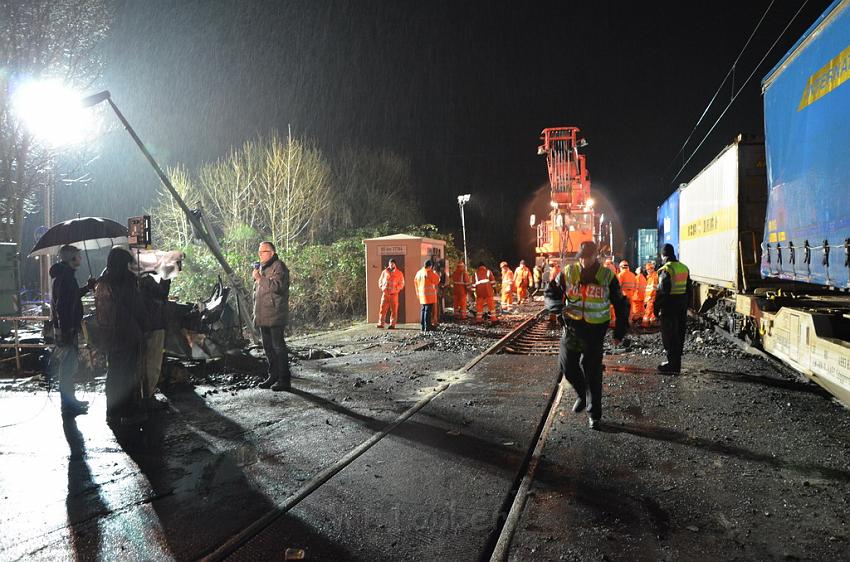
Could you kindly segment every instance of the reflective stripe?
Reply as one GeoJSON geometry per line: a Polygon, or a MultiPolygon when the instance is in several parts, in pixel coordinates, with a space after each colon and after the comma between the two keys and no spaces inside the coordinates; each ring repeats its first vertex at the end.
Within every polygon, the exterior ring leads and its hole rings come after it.
{"type": "Polygon", "coordinates": [[[398,269],[392,271],[385,269],[382,273],[379,283],[379,287],[385,292],[389,294],[397,294],[404,288],[404,277],[402,272],[398,269]]]}
{"type": "Polygon", "coordinates": [[[418,296],[421,304],[428,304],[436,302],[437,294],[437,283],[439,283],[439,276],[432,271],[427,270],[423,268],[418,271],[415,278],[415,283],[418,296]]]}
{"type": "Polygon", "coordinates": [[[666,271],[671,280],[671,295],[685,295],[687,288],[687,282],[689,275],[689,269],[683,263],[676,261],[670,261],[661,268],[661,271],[666,271]]]}
{"type": "Polygon", "coordinates": [[[579,264],[570,264],[565,271],[565,280],[567,284],[567,299],[565,313],[568,317],[574,320],[583,320],[592,324],[608,323],[611,319],[609,286],[615,275],[607,268],[599,266],[594,283],[586,284],[580,283],[581,271],[579,264]]]}

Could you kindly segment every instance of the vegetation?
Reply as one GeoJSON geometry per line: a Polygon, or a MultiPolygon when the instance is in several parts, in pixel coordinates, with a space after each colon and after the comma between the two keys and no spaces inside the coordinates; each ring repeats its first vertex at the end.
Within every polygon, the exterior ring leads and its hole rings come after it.
{"type": "MultiPolygon", "coordinates": [[[[275,134],[248,142],[219,161],[202,165],[192,173],[184,168],[170,169],[173,184],[190,206],[200,208],[214,229],[227,258],[247,286],[251,287],[250,273],[259,242],[272,239],[291,272],[290,317],[294,325],[321,325],[365,315],[365,292],[364,239],[400,232],[445,239],[450,259],[458,256],[452,237],[439,234],[433,225],[409,226],[423,221],[415,198],[409,161],[389,151],[345,148],[330,162],[312,142],[288,136],[285,140],[275,134]]],[[[190,224],[167,193],[162,193],[151,213],[157,220],[157,231],[164,245],[187,253],[183,272],[174,282],[173,291],[183,299],[194,300],[206,297],[221,269],[206,247],[196,243],[190,224]]]]}
{"type": "Polygon", "coordinates": [[[101,72],[101,62],[97,48],[109,28],[111,7],[110,0],[0,0],[0,70],[0,136],[0,240],[20,243],[25,213],[36,211],[36,195],[54,180],[52,172],[56,150],[31,134],[14,116],[12,110],[12,97],[15,85],[23,81],[48,79],[59,80],[71,88],[88,89],[101,72]]]}

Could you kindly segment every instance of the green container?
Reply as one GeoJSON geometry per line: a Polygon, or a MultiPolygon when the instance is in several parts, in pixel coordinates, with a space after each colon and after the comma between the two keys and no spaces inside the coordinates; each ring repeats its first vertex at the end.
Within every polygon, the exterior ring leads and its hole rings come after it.
{"type": "Polygon", "coordinates": [[[638,263],[642,269],[644,264],[650,261],[656,262],[658,249],[658,234],[656,229],[639,229],[637,239],[638,263]]]}

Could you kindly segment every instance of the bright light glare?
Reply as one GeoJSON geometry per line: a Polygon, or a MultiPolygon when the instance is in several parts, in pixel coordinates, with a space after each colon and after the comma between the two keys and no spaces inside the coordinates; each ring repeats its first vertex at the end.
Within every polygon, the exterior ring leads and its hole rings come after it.
{"type": "Polygon", "coordinates": [[[35,80],[20,84],[12,95],[12,108],[16,117],[39,141],[54,147],[78,143],[91,135],[95,127],[95,121],[92,110],[82,107],[80,94],[65,86],[59,80],[35,80]]]}
{"type": "Polygon", "coordinates": [[[586,201],[586,205],[584,206],[589,209],[593,207],[595,203],[594,199],[590,198],[589,197],[586,201]]]}

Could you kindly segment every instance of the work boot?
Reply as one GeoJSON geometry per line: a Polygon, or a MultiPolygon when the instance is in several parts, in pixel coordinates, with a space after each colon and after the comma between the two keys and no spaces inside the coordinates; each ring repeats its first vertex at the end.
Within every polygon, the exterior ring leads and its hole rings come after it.
{"type": "Polygon", "coordinates": [[[677,363],[673,363],[668,361],[663,361],[657,368],[657,370],[663,373],[675,374],[679,373],[681,369],[681,365],[677,363]]]}
{"type": "Polygon", "coordinates": [[[391,324],[388,328],[388,330],[392,330],[396,329],[396,325],[395,324],[391,324]]]}
{"type": "Polygon", "coordinates": [[[281,391],[287,391],[291,390],[291,385],[288,377],[281,377],[271,386],[271,390],[276,392],[281,391]]]}
{"type": "Polygon", "coordinates": [[[579,413],[585,410],[586,406],[586,399],[584,396],[580,396],[576,401],[573,406],[572,411],[575,413],[579,413]]]}
{"type": "Polygon", "coordinates": [[[383,329],[384,328],[384,324],[382,323],[380,323],[375,326],[375,327],[379,329],[383,329]]]}
{"type": "Polygon", "coordinates": [[[588,418],[588,425],[589,429],[594,430],[599,430],[601,427],[601,421],[600,419],[588,418]]]}
{"type": "Polygon", "coordinates": [[[258,385],[258,387],[264,389],[268,389],[272,387],[276,382],[277,378],[273,376],[269,374],[266,379],[258,385]]]}

